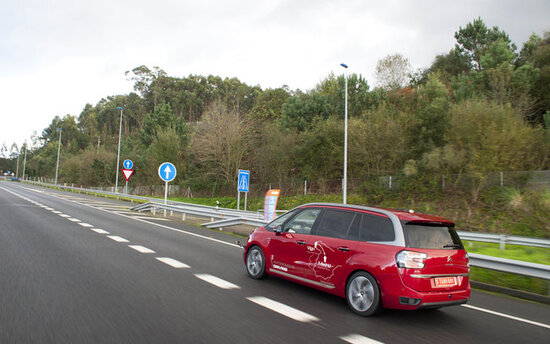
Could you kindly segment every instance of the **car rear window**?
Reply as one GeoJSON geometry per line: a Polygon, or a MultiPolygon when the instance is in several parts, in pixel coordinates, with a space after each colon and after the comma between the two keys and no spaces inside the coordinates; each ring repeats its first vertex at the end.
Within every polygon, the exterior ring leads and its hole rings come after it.
{"type": "Polygon", "coordinates": [[[411,223],[404,223],[404,230],[407,247],[429,249],[463,249],[462,242],[453,227],[439,224],[411,223]]]}

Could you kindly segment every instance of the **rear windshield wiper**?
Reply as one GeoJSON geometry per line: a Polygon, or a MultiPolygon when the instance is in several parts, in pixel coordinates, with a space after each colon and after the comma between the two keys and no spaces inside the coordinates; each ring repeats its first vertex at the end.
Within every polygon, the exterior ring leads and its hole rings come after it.
{"type": "Polygon", "coordinates": [[[458,244],[447,244],[442,247],[444,248],[460,248],[462,247],[458,244]]]}

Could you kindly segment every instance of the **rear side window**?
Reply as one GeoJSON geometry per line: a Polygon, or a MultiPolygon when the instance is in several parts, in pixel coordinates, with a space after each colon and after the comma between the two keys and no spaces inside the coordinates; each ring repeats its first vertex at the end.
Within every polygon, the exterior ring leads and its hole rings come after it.
{"type": "Polygon", "coordinates": [[[327,209],[320,222],[316,230],[316,234],[322,236],[345,239],[347,236],[348,230],[356,214],[353,212],[331,209],[327,209]]]}
{"type": "Polygon", "coordinates": [[[376,242],[390,242],[395,240],[395,234],[393,224],[389,218],[382,216],[370,214],[358,214],[351,227],[349,232],[348,239],[353,240],[376,242]]]}
{"type": "Polygon", "coordinates": [[[404,230],[407,247],[415,248],[436,249],[463,249],[462,243],[458,235],[452,227],[441,225],[436,225],[413,223],[404,223],[404,230]]]}

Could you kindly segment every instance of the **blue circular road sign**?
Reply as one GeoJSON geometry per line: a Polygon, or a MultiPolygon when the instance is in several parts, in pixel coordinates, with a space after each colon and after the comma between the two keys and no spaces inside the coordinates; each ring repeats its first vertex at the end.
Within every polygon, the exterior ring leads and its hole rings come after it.
{"type": "Polygon", "coordinates": [[[172,181],[176,176],[177,172],[175,167],[172,163],[168,162],[163,162],[159,167],[158,172],[159,176],[163,181],[168,182],[172,181]]]}
{"type": "Polygon", "coordinates": [[[125,159],[127,160],[124,160],[123,165],[125,169],[132,169],[133,165],[133,161],[129,159],[125,159]]]}

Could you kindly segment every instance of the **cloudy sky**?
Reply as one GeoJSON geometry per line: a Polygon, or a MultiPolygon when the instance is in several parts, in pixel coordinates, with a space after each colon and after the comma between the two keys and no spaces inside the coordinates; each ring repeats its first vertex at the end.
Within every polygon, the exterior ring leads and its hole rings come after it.
{"type": "Polygon", "coordinates": [[[341,73],[340,62],[348,63],[350,71],[364,75],[372,86],[376,84],[374,73],[376,62],[389,54],[400,53],[409,59],[415,69],[429,66],[437,54],[448,52],[454,45],[454,32],[480,16],[488,26],[496,26],[507,32],[519,49],[532,33],[542,34],[550,29],[550,1],[486,0],[465,1],[431,0],[244,0],[240,1],[220,0],[96,0],[92,1],[58,0],[0,0],[0,143],[20,145],[36,131],[40,134],[56,115],[62,117],[68,114],[78,116],[86,103],[96,104],[102,97],[132,92],[132,83],[126,79],[124,72],[140,65],[159,66],[171,76],[184,77],[193,74],[235,77],[248,84],[266,88],[287,85],[292,89],[309,90],[331,72],[341,73]]]}

